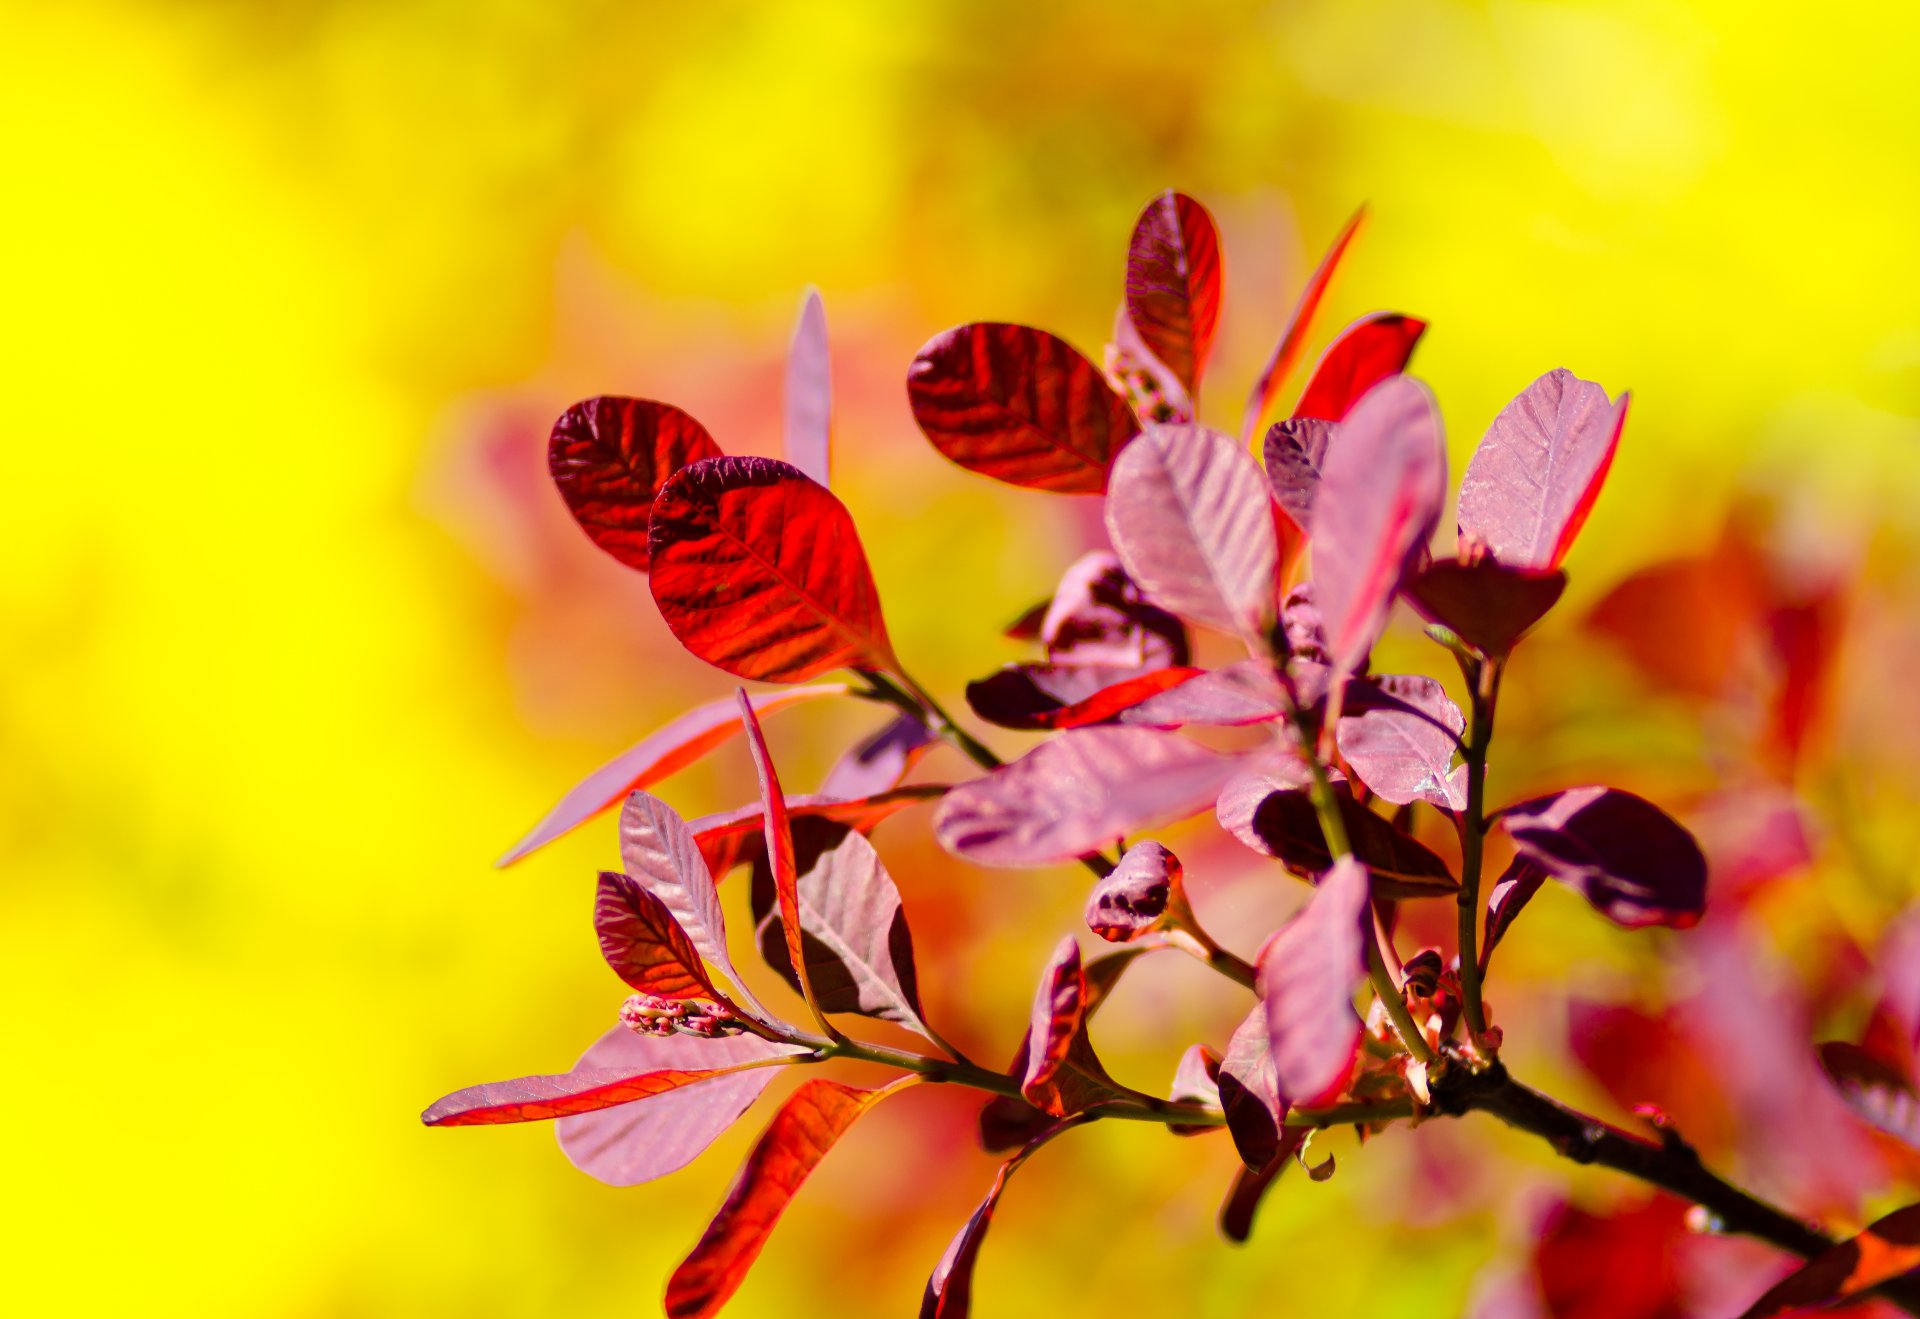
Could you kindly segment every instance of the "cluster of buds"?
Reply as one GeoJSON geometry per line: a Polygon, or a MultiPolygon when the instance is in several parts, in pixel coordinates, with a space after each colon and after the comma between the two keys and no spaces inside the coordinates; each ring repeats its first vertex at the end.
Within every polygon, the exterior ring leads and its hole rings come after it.
{"type": "MultiPolygon", "coordinates": [[[[1403,965],[1402,995],[1413,1021],[1417,1023],[1428,1047],[1437,1054],[1458,1028],[1462,1000],[1457,968],[1443,963],[1436,949],[1424,949],[1403,965]]],[[[1390,1054],[1384,1066],[1374,1069],[1371,1078],[1362,1077],[1355,1087],[1356,1094],[1380,1097],[1402,1084],[1423,1106],[1432,1102],[1427,1065],[1398,1050],[1397,1033],[1383,1005],[1376,1000],[1370,1011],[1366,1026],[1380,1053],[1390,1054]]]]}
{"type": "Polygon", "coordinates": [[[746,1028],[728,1005],[715,1002],[672,999],[636,992],[623,1002],[619,1015],[622,1025],[640,1034],[661,1037],[684,1034],[709,1038],[740,1033],[746,1028]]]}

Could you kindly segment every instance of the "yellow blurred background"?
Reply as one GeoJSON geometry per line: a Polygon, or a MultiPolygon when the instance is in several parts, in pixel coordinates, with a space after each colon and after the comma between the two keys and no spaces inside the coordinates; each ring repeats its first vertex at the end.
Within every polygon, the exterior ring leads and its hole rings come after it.
{"type": "MultiPolygon", "coordinates": [[[[607,821],[504,873],[489,862],[588,768],[731,681],[683,656],[653,615],[644,582],[586,544],[544,485],[544,434],[563,406],[595,391],[666,397],[695,413],[730,451],[774,452],[784,339],[803,286],[822,288],[836,348],[838,487],[860,521],[903,656],[943,693],[1012,656],[996,628],[1049,588],[1086,533],[1049,498],[992,487],[943,463],[912,428],[900,381],[921,341],[963,319],[1037,322],[1097,354],[1112,316],[1131,219],[1164,186],[1200,196],[1224,228],[1229,290],[1209,417],[1229,423],[1310,262],[1357,202],[1373,209],[1324,326],[1385,306],[1432,321],[1415,368],[1437,387],[1460,459],[1502,401],[1559,364],[1637,400],[1614,478],[1573,561],[1575,611],[1636,566],[1709,545],[1734,494],[1760,489],[1900,581],[1920,532],[1920,126],[1914,6],[1361,2],[640,4],[333,0],[116,4],[5,5],[5,569],[0,574],[0,972],[5,991],[0,1309],[11,1315],[648,1315],[767,1110],[669,1183],[616,1192],[573,1172],[543,1129],[424,1131],[418,1109],[460,1084],[564,1067],[609,1022],[622,992],[597,959],[588,919],[593,869],[614,859],[607,821]]],[[[1419,1296],[1447,1311],[1497,1244],[1496,1193],[1430,1211],[1410,1137],[1385,1139],[1325,1186],[1283,1185],[1244,1250],[1215,1239],[1211,1215],[1232,1163],[1222,1144],[1098,1130],[1048,1151],[1013,1185],[979,1276],[984,1314],[1185,1313],[1399,1314],[1419,1296]]],[[[962,1146],[966,1103],[928,1092],[874,1117],[807,1187],[731,1314],[902,1314],[992,1169],[962,1146]]],[[[878,835],[928,948],[930,1007],[986,1054],[1012,1048],[1036,971],[1084,897],[1070,875],[956,874],[909,816],[878,835]]],[[[1187,1039],[1231,1025],[1236,1004],[1178,967],[1144,976],[1101,1041],[1154,1089],[1187,1039]]],[[[770,726],[789,784],[810,785],[869,714],[809,708],[770,726]]],[[[745,761],[734,747],[661,789],[688,816],[746,799],[745,761]]],[[[1878,847],[1902,858],[1912,760],[1895,754],[1866,790],[1878,847]]],[[[1222,932],[1266,899],[1220,888],[1222,932]]],[[[1540,919],[1609,948],[1571,906],[1540,919]]]]}

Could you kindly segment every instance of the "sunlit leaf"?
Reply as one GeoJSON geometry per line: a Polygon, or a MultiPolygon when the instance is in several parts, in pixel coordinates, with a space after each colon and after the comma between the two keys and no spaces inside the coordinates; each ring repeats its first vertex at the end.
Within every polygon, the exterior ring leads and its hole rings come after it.
{"type": "Polygon", "coordinates": [[[829,485],[831,438],[831,371],[826,319],[819,291],[810,288],[803,300],[790,345],[786,368],[784,400],[784,451],[789,462],[823,487],[829,485]]]}
{"type": "Polygon", "coordinates": [[[555,423],[548,448],[549,471],[570,512],[596,545],[623,563],[645,572],[649,567],[649,522],[651,510],[659,489],[678,469],[698,460],[719,456],[721,451],[701,423],[672,405],[636,398],[597,396],[572,405],[555,423]]]}
{"type": "Polygon", "coordinates": [[[823,1011],[850,1012],[893,1021],[925,1034],[912,943],[897,887],[866,837],[850,831],[838,844],[822,853],[797,879],[796,896],[809,986],[823,1011]]]}
{"type": "Polygon", "coordinates": [[[988,1193],[950,1243],[929,1278],[919,1314],[921,1319],[967,1319],[971,1309],[973,1272],[999,1199],[1011,1175],[1046,1142],[1081,1122],[1079,1118],[1053,1122],[1001,1165],[988,1193]]]}
{"type": "Polygon", "coordinates": [[[700,955],[736,986],[745,985],[729,955],[725,921],[713,875],[688,824],[664,802],[638,790],[630,795],[621,811],[620,844],[625,876],[661,902],[700,955]]]}
{"type": "Polygon", "coordinates": [[[820,1004],[813,990],[802,944],[803,921],[800,913],[797,886],[798,876],[792,828],[780,782],[760,727],[743,690],[737,694],[758,779],[764,809],[763,830],[767,856],[785,936],[790,963],[798,973],[803,996],[818,1014],[820,1004]]]}
{"type": "Polygon", "coordinates": [[[1377,313],[1361,318],[1341,333],[1323,355],[1292,415],[1297,419],[1343,420],[1374,385],[1404,370],[1427,324],[1422,320],[1395,313],[1377,313]]]}
{"type": "Polygon", "coordinates": [[[936,744],[937,738],[932,729],[915,713],[901,713],[854,746],[838,760],[821,785],[820,797],[851,799],[870,796],[896,788],[910,769],[936,744]]]}
{"type": "Polygon", "coordinates": [[[770,459],[723,457],[692,464],[667,482],[655,503],[651,529],[653,595],[670,630],[692,653],[726,671],[750,679],[794,683],[834,668],[891,669],[897,667],[865,556],[850,514],[837,498],[794,466],[770,459]]]}
{"type": "Polygon", "coordinates": [[[1201,675],[1201,669],[1174,667],[1145,670],[1111,670],[1103,666],[1008,665],[988,678],[969,683],[966,692],[969,707],[980,717],[997,726],[1022,730],[1075,728],[1112,721],[1143,702],[1201,675]],[[1089,685],[1096,689],[1082,695],[1089,685]]]}
{"type": "Polygon", "coordinates": [[[1920,1203],[1895,1211],[1875,1221],[1858,1235],[1829,1249],[1769,1290],[1741,1315],[1739,1319],[1759,1319],[1832,1305],[1920,1269],[1920,1203]]]}
{"type": "Polygon", "coordinates": [[[662,901],[641,884],[619,872],[601,872],[597,888],[594,921],[603,955],[614,972],[632,988],[658,998],[691,1000],[726,1001],[711,982],[695,946],[662,901]]]}
{"type": "Polygon", "coordinates": [[[1461,786],[1452,776],[1453,761],[1465,729],[1465,719],[1437,680],[1417,675],[1398,675],[1376,678],[1348,688],[1347,713],[1337,724],[1337,746],[1354,776],[1384,800],[1403,805],[1419,800],[1453,811],[1465,810],[1466,803],[1461,786]]]}
{"type": "Polygon", "coordinates": [[[1579,889],[1599,912],[1622,926],[1664,925],[1683,929],[1696,923],[1705,909],[1707,873],[1705,859],[1689,832],[1653,804],[1621,789],[1584,787],[1544,796],[1504,809],[1498,817],[1521,853],[1539,863],[1552,877],[1579,889]]]}
{"type": "Polygon", "coordinates": [[[1528,856],[1516,856],[1495,882],[1488,897],[1485,934],[1480,960],[1483,973],[1490,963],[1492,952],[1520,913],[1542,886],[1548,877],[1546,870],[1528,856]]]}
{"type": "Polygon", "coordinates": [[[1285,1135],[1284,1121],[1289,1107],[1279,1088],[1268,1025],[1268,1009],[1264,1003],[1256,1003],[1231,1037],[1219,1070],[1218,1093],[1235,1147],[1247,1169],[1256,1171],[1269,1165],[1280,1152],[1285,1135]]]}
{"type": "Polygon", "coordinates": [[[1191,397],[1196,391],[1209,356],[1219,316],[1222,278],[1218,232],[1210,215],[1200,203],[1181,193],[1168,191],[1150,202],[1137,221],[1130,240],[1126,272],[1126,304],[1129,317],[1151,353],[1174,373],[1191,397]]]}
{"type": "Polygon", "coordinates": [[[1275,721],[1287,717],[1287,699],[1268,662],[1246,659],[1209,672],[1195,672],[1184,680],[1117,713],[1116,722],[1127,725],[1169,730],[1193,726],[1235,727],[1275,721]]]}
{"type": "Polygon", "coordinates": [[[1131,846],[1111,873],[1097,881],[1089,898],[1085,919],[1092,931],[1106,942],[1125,943],[1155,928],[1171,906],[1178,910],[1184,903],[1182,888],[1183,867],[1177,857],[1158,842],[1144,841],[1131,846]]]}
{"type": "Polygon", "coordinates": [[[1071,935],[1063,938],[1041,978],[1032,1009],[1025,1071],[1021,1078],[1022,1095],[1030,1104],[1055,1117],[1067,1117],[1128,1094],[1110,1078],[1095,1054],[1086,1033],[1088,993],[1078,948],[1071,935]]]}
{"type": "MultiPolygon", "coordinates": [[[[757,802],[736,809],[699,818],[689,823],[698,847],[712,875],[718,877],[765,854],[764,808],[757,802]]],[[[915,804],[936,800],[950,790],[943,784],[910,785],[861,798],[843,800],[822,795],[802,795],[786,799],[790,818],[817,817],[844,823],[866,834],[888,817],[915,804]]]]}
{"type": "Polygon", "coordinates": [[[1271,356],[1256,379],[1243,414],[1240,437],[1242,444],[1250,444],[1261,422],[1270,410],[1304,352],[1316,315],[1343,255],[1364,221],[1366,208],[1360,207],[1339,233],[1306,283],[1286,327],[1271,356]]]}
{"type": "Polygon", "coordinates": [[[1190,664],[1190,649],[1186,626],[1177,616],[1146,599],[1117,556],[1107,551],[1092,551],[1078,558],[1063,574],[1050,602],[1041,610],[1035,637],[1045,648],[1049,660],[1055,667],[1096,666],[1133,670],[1145,670],[1190,664]]]}
{"type": "Polygon", "coordinates": [[[1468,565],[1448,559],[1432,563],[1405,583],[1406,594],[1417,611],[1431,622],[1442,624],[1486,656],[1506,656],[1518,641],[1558,601],[1566,586],[1565,574],[1557,570],[1541,571],[1508,567],[1488,557],[1468,565]]]}
{"type": "Polygon", "coordinates": [[[1265,1009],[1277,1093],[1290,1104],[1312,1107],[1332,1100],[1347,1085],[1363,1033],[1351,1000],[1365,976],[1363,930],[1369,917],[1369,887],[1366,867],[1345,856],[1326,873],[1306,904],[1270,939],[1259,960],[1259,993],[1265,1009]]]}

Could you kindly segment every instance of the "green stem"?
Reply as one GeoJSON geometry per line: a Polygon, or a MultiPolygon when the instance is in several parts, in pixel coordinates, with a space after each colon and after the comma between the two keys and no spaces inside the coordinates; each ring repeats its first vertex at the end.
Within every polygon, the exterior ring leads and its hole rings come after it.
{"type": "Polygon", "coordinates": [[[1464,1019],[1476,1048],[1489,1053],[1478,940],[1485,833],[1485,775],[1501,669],[1498,658],[1461,662],[1470,693],[1470,724],[1463,750],[1467,774],[1467,803],[1461,820],[1462,874],[1457,899],[1458,941],[1464,1019]]]}

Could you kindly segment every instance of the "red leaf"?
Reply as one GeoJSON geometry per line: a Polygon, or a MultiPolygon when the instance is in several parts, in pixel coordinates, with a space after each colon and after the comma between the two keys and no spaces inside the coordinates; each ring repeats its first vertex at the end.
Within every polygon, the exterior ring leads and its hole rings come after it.
{"type": "Polygon", "coordinates": [[[1821,1044],[1819,1051],[1822,1067],[1848,1107],[1871,1125],[1920,1150],[1920,1092],[1905,1074],[1885,1060],[1863,1048],[1843,1042],[1821,1044]]]}
{"type": "Polygon", "coordinates": [[[937,743],[936,735],[918,715],[902,712],[843,755],[830,771],[821,787],[821,796],[847,799],[871,796],[897,787],[906,774],[937,743]]]}
{"type": "Polygon", "coordinates": [[[801,990],[809,1005],[819,1011],[802,948],[802,921],[797,890],[798,877],[791,824],[782,790],[761,730],[743,690],[738,696],[759,783],[764,810],[763,823],[764,838],[790,962],[799,974],[801,990]]]}
{"type": "MultiPolygon", "coordinates": [[[[729,698],[702,706],[678,718],[594,772],[570,791],[531,831],[495,863],[505,868],[622,801],[629,791],[652,786],[737,734],[742,729],[736,700],[729,698]]],[[[847,684],[826,684],[755,695],[751,698],[758,713],[769,713],[812,698],[848,693],[847,684]]]]}
{"type": "Polygon", "coordinates": [[[1560,368],[1539,378],[1503,409],[1488,430],[1464,473],[1459,500],[1459,533],[1463,544],[1481,544],[1497,561],[1512,567],[1546,570],[1558,567],[1596,498],[1614,454],[1627,413],[1627,395],[1613,403],[1601,387],[1560,368]]]}
{"type": "Polygon", "coordinates": [[[655,1051],[636,1056],[625,1054],[613,1065],[599,1066],[605,1055],[591,1050],[571,1072],[557,1075],[539,1075],[469,1087],[441,1098],[421,1115],[427,1126],[491,1125],[552,1119],[606,1108],[662,1094],[746,1067],[761,1066],[807,1051],[801,1048],[740,1036],[723,1041],[676,1035],[670,1039],[688,1041],[667,1064],[655,1051]],[[758,1046],[741,1055],[749,1038],[758,1046]]]}
{"type": "Polygon", "coordinates": [[[1580,890],[1596,910],[1622,926],[1664,925],[1684,929],[1698,922],[1706,901],[1706,862],[1691,834],[1652,803],[1616,788],[1584,787],[1537,798],[1503,810],[1499,818],[1521,853],[1539,863],[1551,876],[1580,890]]]}
{"type": "Polygon", "coordinates": [[[1365,975],[1363,931],[1370,912],[1367,868],[1350,857],[1343,857],[1327,872],[1305,906],[1270,939],[1259,960],[1259,992],[1266,1011],[1277,1093],[1291,1104],[1310,1107],[1331,1101],[1347,1085],[1363,1032],[1351,1000],[1365,975]]]}
{"type": "Polygon", "coordinates": [[[638,790],[629,797],[621,812],[621,855],[625,874],[662,904],[699,954],[744,993],[745,983],[730,959],[724,918],[714,878],[689,825],[664,802],[638,790]]]}
{"type": "Polygon", "coordinates": [[[1287,717],[1287,698],[1266,661],[1244,660],[1210,672],[1201,672],[1120,712],[1115,721],[1127,725],[1171,730],[1191,726],[1235,727],[1275,721],[1287,717]]]}
{"type": "MultiPolygon", "coordinates": [[[[730,811],[702,817],[690,822],[698,847],[712,875],[719,876],[764,855],[764,808],[758,802],[730,811]]],[[[861,832],[869,832],[883,820],[909,806],[939,798],[950,790],[944,785],[912,785],[862,798],[843,800],[822,795],[791,797],[787,803],[790,818],[817,817],[843,823],[861,832]]]]}
{"type": "MultiPolygon", "coordinates": [[[[627,1104],[559,1118],[555,1128],[562,1150],[574,1166],[608,1185],[629,1186],[651,1181],[686,1166],[738,1119],[777,1075],[779,1068],[765,1066],[715,1073],[707,1080],[658,1095],[644,1103],[627,1104]]],[[[716,1066],[751,1062],[794,1050],[745,1034],[707,1039],[687,1035],[647,1036],[616,1025],[583,1055],[574,1071],[625,1071],[637,1074],[665,1070],[692,1062],[716,1066]]]]}
{"type": "Polygon", "coordinates": [[[901,1083],[875,1090],[861,1090],[821,1078],[804,1082],[784,1104],[745,1161],[724,1202],[694,1250],[672,1275],[664,1301],[669,1319],[703,1319],[718,1312],[740,1284],[800,1186],[835,1143],[861,1115],[901,1083]]]}
{"type": "Polygon", "coordinates": [[[1125,943],[1155,928],[1170,907],[1181,911],[1185,903],[1182,887],[1183,868],[1178,858],[1158,842],[1144,841],[1131,846],[1111,873],[1097,881],[1089,899],[1085,917],[1091,930],[1106,942],[1125,943]]]}
{"type": "Polygon", "coordinates": [[[693,944],[662,901],[626,875],[616,872],[601,872],[596,896],[595,925],[604,958],[619,977],[634,989],[660,998],[725,1002],[724,997],[715,989],[693,944]]]}
{"type": "Polygon", "coordinates": [[[1681,1277],[1677,1248],[1686,1238],[1686,1204],[1663,1194],[1631,1208],[1600,1216],[1565,1205],[1552,1217],[1536,1249],[1535,1266],[1547,1314],[1554,1319],[1681,1319],[1695,1312],[1678,1301],[1681,1277]]]}
{"type": "Polygon", "coordinates": [[[1347,222],[1307,282],[1286,328],[1273,353],[1254,384],[1244,413],[1240,437],[1243,444],[1250,444],[1264,415],[1269,411],[1302,353],[1317,312],[1340,261],[1365,219],[1365,208],[1361,206],[1347,222]]]}
{"type": "Polygon", "coordinates": [[[823,487],[829,485],[831,433],[831,371],[826,319],[819,291],[810,288],[805,296],[789,348],[785,380],[784,450],[791,463],[823,487]]]}
{"type": "Polygon", "coordinates": [[[1312,506],[1317,493],[1325,457],[1338,429],[1337,423],[1317,418],[1296,418],[1277,423],[1267,432],[1263,447],[1266,474],[1275,500],[1298,527],[1304,530],[1310,527],[1312,506]]]}
{"type": "Polygon", "coordinates": [[[1219,316],[1222,278],[1218,234],[1211,216],[1197,200],[1170,190],[1151,202],[1139,217],[1129,242],[1126,279],[1126,306],[1130,320],[1153,355],[1173,372],[1190,395],[1195,393],[1209,356],[1219,316]]]}
{"type": "Polygon", "coordinates": [[[649,568],[648,520],[656,496],[667,479],[687,464],[720,455],[721,450],[700,423],[675,406],[643,399],[599,396],[574,404],[556,422],[549,441],[549,471],[570,512],[596,545],[623,563],[644,572],[649,568]]]}
{"type": "Polygon", "coordinates": [[[1314,600],[1322,616],[1332,661],[1341,672],[1355,671],[1383,629],[1392,600],[1412,560],[1424,550],[1445,498],[1446,462],[1437,413],[1426,387],[1409,377],[1395,376],[1371,391],[1345,420],[1338,445],[1330,448],[1312,514],[1314,600]]]}
{"type": "Polygon", "coordinates": [[[1406,593],[1418,612],[1430,621],[1447,627],[1485,656],[1506,656],[1521,637],[1558,601],[1567,583],[1564,572],[1510,568],[1490,558],[1469,564],[1446,560],[1429,565],[1406,584],[1406,593]]]}
{"type": "Polygon", "coordinates": [[[1278,547],[1273,527],[1270,496],[1260,470],[1231,438],[1205,427],[1149,425],[1116,462],[1106,512],[1107,531],[1129,574],[1157,603],[1186,618],[1241,636],[1257,636],[1273,614],[1278,547]]]}
{"type": "Polygon", "coordinates": [[[1539,864],[1521,855],[1513,860],[1492,887],[1488,900],[1485,936],[1479,959],[1483,975],[1490,964],[1492,952],[1519,914],[1543,885],[1549,875],[1539,864]]]}
{"type": "Polygon", "coordinates": [[[1269,1033],[1267,1007],[1258,1002],[1232,1035],[1219,1071],[1219,1097],[1236,1150],[1247,1168],[1256,1172],[1272,1163],[1280,1154],[1287,1134],[1283,1123],[1289,1108],[1279,1089],[1269,1033]]]}
{"type": "Polygon", "coordinates": [[[1758,1319],[1827,1306],[1920,1270],[1920,1203],[1895,1211],[1875,1221],[1858,1235],[1827,1250],[1767,1292],[1741,1315],[1739,1319],[1758,1319]]]}
{"type": "Polygon", "coordinates": [[[1310,1128],[1284,1128],[1279,1151],[1271,1162],[1260,1170],[1238,1169],[1228,1195],[1220,1210],[1219,1227],[1223,1236],[1237,1244],[1249,1239],[1256,1210],[1267,1191],[1303,1146],[1310,1128]]]}
{"type": "Polygon", "coordinates": [[[942,845],[958,857],[989,866],[1033,866],[1065,861],[1096,851],[1122,835],[1140,832],[1194,814],[1212,802],[1237,766],[1236,760],[1174,735],[1147,729],[1100,727],[1062,732],[1011,763],[949,791],[936,814],[933,826],[942,845]]]}
{"type": "Polygon", "coordinates": [[[968,705],[982,718],[1001,727],[1020,729],[1064,729],[1109,722],[1135,706],[1202,674],[1201,670],[1181,666],[1143,671],[1110,670],[1102,666],[1057,666],[1009,665],[990,677],[967,684],[968,705]],[[1089,695],[1062,701],[1093,684],[1100,684],[1089,695]]]}
{"type": "Polygon", "coordinates": [[[911,940],[897,887],[865,836],[850,832],[838,844],[822,853],[796,881],[796,900],[806,963],[806,981],[824,1012],[851,1012],[893,1021],[925,1035],[911,940]]]}
{"type": "Polygon", "coordinates": [[[1022,1096],[1031,1104],[1054,1117],[1068,1117],[1126,1094],[1106,1073],[1086,1034],[1088,991],[1078,948],[1072,936],[1064,936],[1042,977],[1033,1004],[1027,1047],[1027,1065],[1021,1081],[1022,1096]]]}
{"type": "MultiPolygon", "coordinates": [[[[1280,781],[1249,776],[1222,793],[1215,810],[1221,826],[1253,850],[1280,860],[1294,875],[1315,877],[1334,863],[1320,827],[1317,812],[1306,790],[1282,785],[1280,781]]],[[[1374,895],[1387,900],[1446,896],[1456,893],[1459,887],[1443,858],[1381,816],[1360,805],[1342,785],[1336,785],[1336,799],[1354,854],[1370,870],[1374,895]]]]}
{"type": "Polygon", "coordinates": [[[1379,797],[1402,806],[1418,799],[1448,810],[1461,811],[1466,807],[1463,785],[1452,775],[1453,762],[1466,721],[1438,681],[1424,676],[1402,675],[1376,678],[1348,689],[1348,714],[1339,720],[1336,732],[1337,746],[1353,774],[1379,797]]]}
{"type": "Polygon", "coordinates": [[[936,449],[963,468],[1020,486],[1065,493],[1101,494],[1111,460],[1139,429],[1130,408],[1092,363],[1061,339],[1035,328],[997,323],[973,323],[947,331],[924,345],[908,372],[908,399],[918,424],[936,449]]]}
{"type": "Polygon", "coordinates": [[[1105,365],[1107,378],[1125,398],[1138,420],[1165,423],[1190,422],[1194,417],[1194,403],[1188,389],[1167,365],[1160,360],[1147,345],[1130,317],[1124,297],[1116,312],[1112,338],[1106,346],[1105,365]]]}
{"type": "Polygon", "coordinates": [[[877,594],[850,514],[835,496],[789,464],[768,459],[722,457],[693,464],[667,482],[656,501],[651,528],[653,595],[670,630],[693,654],[739,677],[795,683],[833,668],[896,669],[877,594]]]}
{"type": "Polygon", "coordinates": [[[1323,356],[1293,413],[1295,419],[1317,419],[1339,422],[1380,382],[1404,370],[1426,326],[1425,321],[1395,313],[1374,313],[1355,322],[1336,339],[1323,356]]]}
{"type": "Polygon", "coordinates": [[[1009,1177],[1046,1142],[1081,1122],[1077,1118],[1054,1123],[1026,1144],[1016,1156],[1003,1162],[989,1191],[948,1246],[929,1277],[919,1314],[921,1319],[966,1319],[970,1313],[974,1269],[995,1209],[1009,1177]]]}

